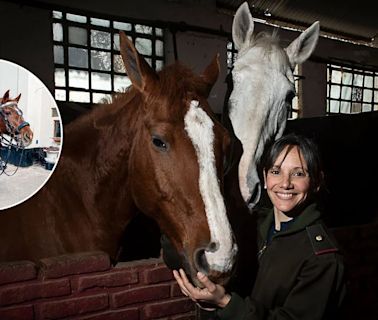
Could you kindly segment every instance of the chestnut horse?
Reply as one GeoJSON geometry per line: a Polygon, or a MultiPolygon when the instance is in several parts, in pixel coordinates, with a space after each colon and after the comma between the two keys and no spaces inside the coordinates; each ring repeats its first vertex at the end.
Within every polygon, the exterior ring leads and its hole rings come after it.
{"type": "Polygon", "coordinates": [[[20,93],[15,99],[11,99],[9,95],[9,90],[7,90],[4,95],[0,101],[0,135],[6,134],[15,139],[22,147],[26,147],[30,145],[32,141],[33,137],[33,133],[30,127],[29,123],[24,120],[22,110],[18,108],[18,104],[21,97],[20,93]]]}
{"type": "Polygon", "coordinates": [[[99,106],[72,122],[65,128],[64,143],[60,160],[51,178],[40,192],[23,204],[0,213],[0,261],[24,259],[36,260],[40,258],[84,251],[101,250],[107,252],[112,259],[116,259],[122,234],[130,221],[139,211],[153,218],[178,251],[188,274],[196,281],[196,274],[199,269],[219,284],[226,282],[233,267],[237,249],[228,219],[223,194],[223,161],[226,156],[230,139],[228,132],[215,118],[206,99],[218,76],[219,66],[218,58],[214,59],[200,76],[195,75],[187,68],[177,63],[156,73],[137,52],[125,34],[120,33],[120,49],[124,64],[132,85],[126,92],[115,95],[110,103],[99,106]]]}

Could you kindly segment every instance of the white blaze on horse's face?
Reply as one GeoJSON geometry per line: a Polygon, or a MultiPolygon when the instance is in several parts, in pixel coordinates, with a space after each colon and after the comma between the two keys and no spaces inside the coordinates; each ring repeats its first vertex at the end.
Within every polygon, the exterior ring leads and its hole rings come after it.
{"type": "Polygon", "coordinates": [[[238,52],[232,73],[233,77],[233,89],[229,102],[229,115],[235,134],[243,144],[243,153],[239,165],[239,184],[244,200],[253,207],[259,200],[261,192],[260,180],[258,175],[256,166],[262,155],[267,140],[275,140],[281,136],[285,128],[288,109],[291,105],[291,101],[295,93],[293,70],[297,64],[304,62],[312,53],[316,45],[319,34],[319,23],[316,22],[306,30],[285,49],[279,46],[277,37],[263,33],[256,36],[253,34],[254,24],[247,2],[244,2],[236,12],[232,28],[233,40],[238,52]]]}
{"type": "Polygon", "coordinates": [[[185,129],[195,149],[197,155],[199,166],[199,186],[201,195],[204,202],[206,214],[211,236],[210,245],[212,247],[205,251],[206,259],[211,271],[212,270],[224,273],[229,272],[232,268],[237,250],[236,244],[234,243],[231,228],[227,218],[225,204],[220,189],[215,162],[214,149],[214,134],[213,129],[214,123],[204,110],[200,107],[198,101],[193,100],[185,117],[185,129]]]}

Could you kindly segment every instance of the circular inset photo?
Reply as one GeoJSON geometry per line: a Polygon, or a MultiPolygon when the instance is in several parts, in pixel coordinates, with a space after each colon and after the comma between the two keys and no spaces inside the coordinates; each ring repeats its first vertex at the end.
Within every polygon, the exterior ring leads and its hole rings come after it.
{"type": "Polygon", "coordinates": [[[0,210],[6,209],[22,203],[39,191],[52,174],[58,162],[62,146],[62,123],[59,110],[53,97],[46,86],[36,76],[26,69],[14,63],[0,59],[0,210]]]}

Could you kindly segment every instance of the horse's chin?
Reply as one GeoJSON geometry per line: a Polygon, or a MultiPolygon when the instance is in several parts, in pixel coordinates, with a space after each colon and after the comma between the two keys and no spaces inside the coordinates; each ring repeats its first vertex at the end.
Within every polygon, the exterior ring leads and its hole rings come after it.
{"type": "Polygon", "coordinates": [[[250,197],[246,200],[246,202],[248,206],[249,209],[251,210],[258,204],[261,197],[261,185],[260,183],[256,183],[252,189],[250,197]]]}
{"type": "MultiPolygon", "coordinates": [[[[201,273],[205,274],[209,279],[212,282],[223,286],[227,285],[231,277],[231,272],[229,273],[222,273],[217,271],[211,270],[207,272],[201,270],[201,273]]],[[[205,286],[198,280],[197,275],[197,270],[194,269],[193,272],[189,272],[185,270],[192,283],[196,285],[198,287],[202,288],[205,286]]]]}

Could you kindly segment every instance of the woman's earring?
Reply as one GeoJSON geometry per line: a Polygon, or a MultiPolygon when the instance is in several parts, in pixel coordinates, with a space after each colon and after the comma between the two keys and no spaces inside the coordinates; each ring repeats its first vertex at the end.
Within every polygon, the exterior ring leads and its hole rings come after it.
{"type": "Polygon", "coordinates": [[[265,183],[264,185],[264,189],[267,189],[267,187],[265,183]]]}

